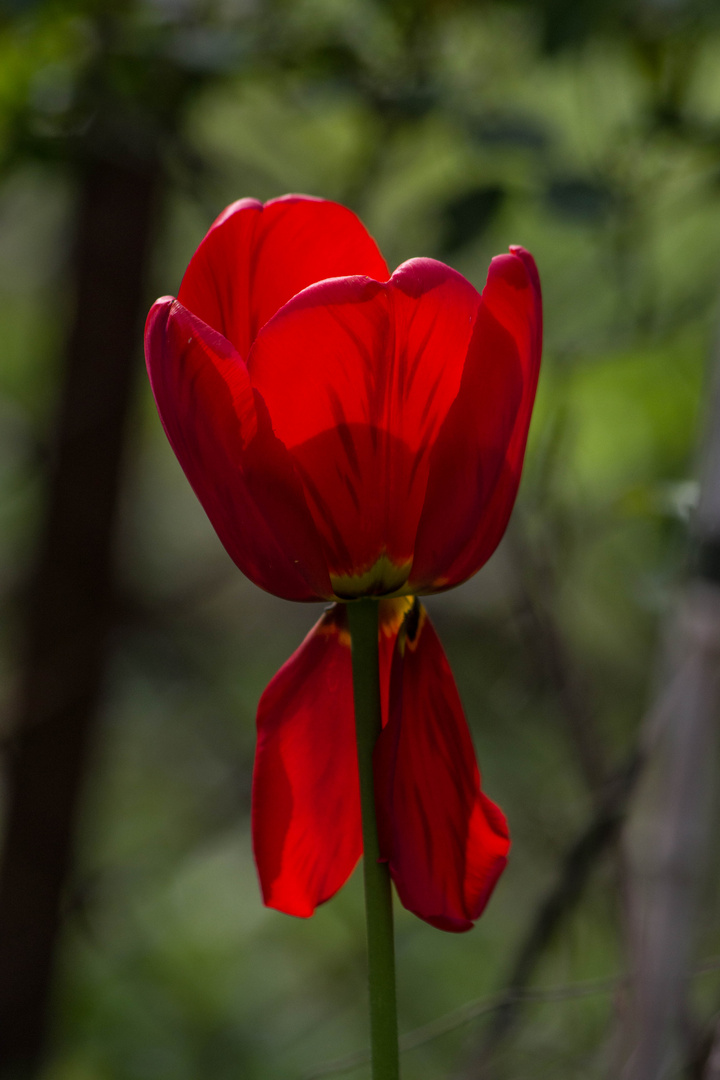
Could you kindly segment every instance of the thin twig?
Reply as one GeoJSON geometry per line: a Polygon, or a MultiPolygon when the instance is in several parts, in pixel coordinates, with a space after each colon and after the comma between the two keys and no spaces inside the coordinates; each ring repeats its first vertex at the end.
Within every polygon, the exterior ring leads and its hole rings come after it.
{"type": "MultiPolygon", "coordinates": [[[[510,999],[519,1003],[544,1004],[574,1000],[611,992],[630,982],[630,975],[618,975],[547,988],[515,990],[511,987],[488,997],[473,1000],[407,1033],[400,1038],[400,1048],[403,1053],[415,1049],[457,1029],[472,1021],[503,1008],[510,999]]],[[[315,1067],[303,1074],[302,1080],[317,1080],[350,1072],[368,1063],[370,1059],[369,1051],[363,1050],[330,1060],[315,1067]]],[[[697,966],[692,973],[696,976],[720,970],[720,955],[708,959],[697,966]]]]}
{"type": "Polygon", "coordinates": [[[535,653],[536,661],[556,698],[567,737],[583,779],[595,799],[600,796],[604,784],[611,776],[593,702],[593,695],[584,671],[574,658],[555,612],[555,597],[558,591],[558,571],[551,554],[554,545],[549,541],[545,543],[529,542],[521,517],[516,508],[514,525],[508,534],[507,545],[517,567],[517,577],[522,593],[522,610],[529,623],[527,635],[528,646],[535,653]]]}

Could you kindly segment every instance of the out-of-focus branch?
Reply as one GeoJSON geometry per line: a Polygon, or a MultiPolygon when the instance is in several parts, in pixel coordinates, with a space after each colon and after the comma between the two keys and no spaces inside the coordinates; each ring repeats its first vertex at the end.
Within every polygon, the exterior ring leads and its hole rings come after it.
{"type": "Polygon", "coordinates": [[[561,710],[567,736],[581,773],[590,791],[598,797],[609,774],[605,750],[592,704],[592,696],[583,674],[571,655],[567,643],[553,611],[553,598],[557,585],[557,574],[551,562],[537,546],[527,542],[516,521],[509,534],[508,541],[518,568],[518,578],[523,591],[523,613],[529,618],[528,643],[535,653],[540,668],[555,694],[561,710]]]}
{"type": "Polygon", "coordinates": [[[97,159],[86,164],[81,178],[73,260],[74,312],[69,334],[45,520],[31,590],[24,659],[24,674],[18,702],[16,725],[6,750],[5,776],[8,787],[0,877],[0,1076],[31,1076],[43,1047],[55,947],[60,919],[60,900],[69,873],[74,820],[77,810],[83,769],[104,673],[112,589],[112,537],[117,515],[124,437],[137,369],[135,361],[158,173],[157,165],[141,169],[97,159]]]}
{"type": "Polygon", "coordinates": [[[135,358],[155,205],[158,165],[94,159],[85,164],[79,186],[72,277],[76,302],[67,344],[46,512],[31,590],[16,726],[7,746],[5,766],[8,791],[0,875],[0,1076],[32,1076],[45,1041],[50,982],[60,921],[61,895],[70,871],[73,832],[85,760],[100,693],[106,655],[113,587],[112,552],[125,433],[137,368],[135,358]]]}
{"type": "Polygon", "coordinates": [[[625,1044],[625,1080],[661,1080],[683,1052],[683,1026],[688,1007],[687,985],[697,893],[701,878],[710,807],[720,675],[720,348],[715,362],[714,385],[701,464],[701,496],[695,524],[698,558],[667,638],[663,676],[654,713],[658,748],[650,763],[629,836],[631,859],[631,913],[633,965],[636,976],[625,1044]]]}
{"type": "Polygon", "coordinates": [[[633,826],[635,836],[631,838],[631,914],[633,966],[636,973],[625,1072],[627,1080],[658,1080],[678,1054],[683,1040],[682,1030],[687,1004],[686,985],[697,889],[702,873],[702,857],[705,845],[718,692],[720,688],[720,589],[708,583],[694,582],[688,588],[668,646],[668,663],[671,672],[657,711],[659,748],[633,826]]]}
{"type": "Polygon", "coordinates": [[[635,788],[642,767],[643,753],[636,749],[604,789],[589,823],[585,826],[569,849],[562,863],[555,883],[540,906],[518,950],[507,980],[507,987],[494,1007],[496,1016],[483,1040],[471,1053],[458,1076],[465,1080],[483,1075],[499,1046],[509,1035],[518,1018],[522,1004],[528,999],[526,989],[544,953],[563,921],[576,908],[591,873],[601,857],[614,843],[624,822],[629,800],[635,788]]]}

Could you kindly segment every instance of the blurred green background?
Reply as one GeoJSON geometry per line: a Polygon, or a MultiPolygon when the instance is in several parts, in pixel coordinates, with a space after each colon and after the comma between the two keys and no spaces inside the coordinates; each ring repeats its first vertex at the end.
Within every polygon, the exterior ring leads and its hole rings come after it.
{"type": "MultiPolygon", "coordinates": [[[[695,457],[720,287],[720,13],[716,4],[682,0],[539,0],[533,3],[396,0],[135,0],[122,4],[6,2],[0,14],[0,580],[3,594],[2,691],[10,742],[29,648],[26,613],[52,484],[57,411],[74,309],[73,233],[88,171],[99,161],[153,176],[155,188],[143,309],[159,294],[176,293],[185,266],[214,216],[235,198],[299,191],[343,201],[359,213],[392,267],[415,254],[441,257],[482,288],[491,256],[519,242],[535,254],[545,294],[546,348],[521,494],[507,535],[494,558],[471,583],[428,604],[452,664],[475,740],[485,788],[509,817],[513,843],[509,866],[478,926],[463,938],[438,932],[400,909],[397,913],[400,1024],[405,1032],[505,986],[546,896],[634,745],[656,672],[659,627],[687,564],[688,523],[696,495],[695,457]]],[[[242,578],[223,551],[169,449],[142,372],[141,325],[135,312],[134,397],[123,428],[122,481],[113,528],[113,602],[70,862],[66,866],[43,1080],[299,1080],[327,1061],[365,1046],[364,933],[360,874],[307,923],[262,908],[248,834],[255,709],[264,686],[310,628],[318,611],[268,597],[242,578]]],[[[617,988],[583,998],[527,1004],[495,1051],[489,1077],[579,1079],[612,1075],[622,994],[617,988]]],[[[613,828],[591,859],[581,895],[569,901],[525,973],[530,985],[549,988],[617,974],[626,969],[622,852],[613,828]]],[[[423,1044],[404,1057],[405,1080],[449,1077],[488,1028],[487,1017],[423,1044]]],[[[720,1001],[720,974],[699,976],[684,1076],[700,1076],[692,1055],[720,1001]]],[[[720,953],[717,874],[712,864],[696,929],[698,959],[720,953]]],[[[107,232],[128,228],[119,211],[107,232]]]]}

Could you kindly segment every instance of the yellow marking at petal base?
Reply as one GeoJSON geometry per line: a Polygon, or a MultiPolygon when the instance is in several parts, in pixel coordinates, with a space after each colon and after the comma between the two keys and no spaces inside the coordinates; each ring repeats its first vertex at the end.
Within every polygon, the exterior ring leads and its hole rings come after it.
{"type": "Polygon", "coordinates": [[[342,600],[352,600],[367,597],[377,598],[402,595],[409,576],[412,564],[411,559],[399,565],[394,563],[384,552],[370,568],[360,573],[351,575],[329,575],[335,596],[342,600]]]}
{"type": "Polygon", "coordinates": [[[417,597],[413,597],[411,606],[406,613],[398,637],[398,646],[401,656],[404,656],[406,647],[415,652],[417,648],[422,631],[428,617],[425,607],[421,604],[417,597]]]}
{"type": "MultiPolygon", "coordinates": [[[[412,596],[403,596],[396,598],[381,598],[378,605],[378,637],[392,638],[398,633],[404,621],[413,610],[417,600],[412,596]]],[[[336,603],[326,610],[315,631],[320,636],[332,637],[336,636],[341,646],[351,649],[351,636],[348,628],[338,624],[338,617],[341,617],[341,604],[336,603]]]]}
{"type": "Polygon", "coordinates": [[[386,637],[392,637],[396,635],[406,616],[413,608],[415,600],[414,596],[404,596],[394,599],[381,599],[379,607],[379,631],[386,637]]]}

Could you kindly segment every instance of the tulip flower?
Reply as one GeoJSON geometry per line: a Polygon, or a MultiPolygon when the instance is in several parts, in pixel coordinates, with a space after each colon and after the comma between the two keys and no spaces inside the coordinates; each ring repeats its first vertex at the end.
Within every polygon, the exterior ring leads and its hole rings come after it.
{"type": "Polygon", "coordinates": [[[518,487],[540,362],[542,324],[539,280],[532,257],[518,246],[492,260],[482,295],[456,271],[430,258],[411,259],[391,275],[374,241],[351,211],[325,200],[290,195],[263,205],[248,198],[231,205],[216,220],[191,261],[176,298],[164,296],[151,308],[146,327],[146,361],[160,417],[173,449],[228,553],[249,579],[270,592],[290,600],[335,602],[264,691],[258,710],[258,745],[253,786],[253,849],[266,905],[305,917],[342,887],[368,843],[387,866],[402,903],[432,925],[455,932],[469,929],[482,911],[505,864],[509,841],[504,815],[482,792],[473,747],[453,677],[438,638],[417,596],[458,586],[487,562],[505,530],[518,487]],[[353,693],[356,604],[368,598],[379,601],[370,626],[377,650],[369,666],[380,713],[363,774],[357,674],[353,693]],[[370,794],[361,800],[362,780],[370,772],[370,794]],[[356,711],[361,768],[356,755],[356,711]]]}
{"type": "Polygon", "coordinates": [[[481,912],[505,863],[509,842],[504,815],[482,792],[471,740],[450,668],[425,609],[413,597],[450,588],[469,578],[488,560],[504,532],[517,491],[540,362],[541,310],[539,282],[533,258],[519,246],[493,259],[482,295],[456,271],[430,258],[410,259],[391,275],[376,245],[356,216],[335,202],[289,195],[265,204],[247,198],[228,207],[214,223],[189,264],[176,299],[164,296],[151,308],[145,333],[148,370],[160,417],[180,463],[232,560],[257,585],[288,600],[335,602],[267,688],[260,702],[253,798],[253,847],[266,904],[305,917],[340,889],[363,850],[347,603],[369,596],[380,600],[379,641],[382,732],[375,749],[375,798],[381,851],[403,904],[431,924],[450,930],[468,930],[481,912]]]}

